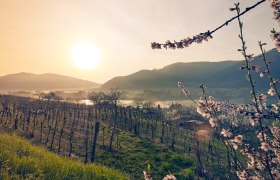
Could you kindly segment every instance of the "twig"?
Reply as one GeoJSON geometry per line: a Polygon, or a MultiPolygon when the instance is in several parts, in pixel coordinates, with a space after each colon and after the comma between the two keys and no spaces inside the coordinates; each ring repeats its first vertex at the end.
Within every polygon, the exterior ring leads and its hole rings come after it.
{"type": "Polygon", "coordinates": [[[175,41],[175,39],[173,44],[171,41],[167,40],[166,43],[162,43],[152,42],[151,44],[151,48],[154,49],[162,49],[163,46],[166,50],[168,48],[172,49],[176,49],[176,48],[180,49],[185,48],[192,44],[194,42],[198,43],[202,43],[203,40],[207,41],[212,38],[212,34],[227,25],[234,20],[245,14],[259,5],[266,1],[267,0],[261,0],[255,4],[249,7],[248,7],[242,12],[238,15],[228,20],[224,23],[216,28],[214,30],[210,31],[209,30],[203,33],[193,36],[193,38],[187,38],[179,41],[175,41]]]}
{"type": "Polygon", "coordinates": [[[276,94],[277,94],[278,98],[279,101],[280,99],[280,95],[276,86],[275,80],[273,79],[271,74],[269,65],[270,63],[266,58],[265,53],[265,49],[264,51],[263,46],[267,43],[261,43],[263,42],[259,41],[259,44],[261,52],[262,59],[266,66],[266,72],[268,75],[269,81],[270,79],[271,85],[272,85],[274,89],[276,94]]]}

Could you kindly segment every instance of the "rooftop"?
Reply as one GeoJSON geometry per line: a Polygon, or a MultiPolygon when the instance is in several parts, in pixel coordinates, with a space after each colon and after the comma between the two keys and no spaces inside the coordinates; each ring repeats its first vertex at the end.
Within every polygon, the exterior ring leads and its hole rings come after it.
{"type": "Polygon", "coordinates": [[[187,121],[187,123],[191,123],[200,124],[205,124],[205,122],[197,120],[189,120],[191,121],[187,121]]]}

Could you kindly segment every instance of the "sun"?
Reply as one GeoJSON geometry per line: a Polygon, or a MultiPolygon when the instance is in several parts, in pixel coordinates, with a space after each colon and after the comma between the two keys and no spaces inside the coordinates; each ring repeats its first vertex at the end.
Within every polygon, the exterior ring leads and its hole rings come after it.
{"type": "Polygon", "coordinates": [[[73,63],[76,67],[84,70],[88,70],[93,68],[97,66],[99,63],[101,59],[99,50],[98,49],[94,44],[86,41],[85,41],[75,44],[71,51],[71,58],[73,63]]]}

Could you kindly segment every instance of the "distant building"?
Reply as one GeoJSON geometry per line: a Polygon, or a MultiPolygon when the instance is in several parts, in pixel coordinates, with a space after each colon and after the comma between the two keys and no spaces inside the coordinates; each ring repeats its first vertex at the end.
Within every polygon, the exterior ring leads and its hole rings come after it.
{"type": "Polygon", "coordinates": [[[186,128],[190,130],[196,131],[203,130],[212,131],[211,125],[207,122],[205,122],[198,120],[189,120],[188,122],[187,120],[186,126],[187,126],[186,128]]]}

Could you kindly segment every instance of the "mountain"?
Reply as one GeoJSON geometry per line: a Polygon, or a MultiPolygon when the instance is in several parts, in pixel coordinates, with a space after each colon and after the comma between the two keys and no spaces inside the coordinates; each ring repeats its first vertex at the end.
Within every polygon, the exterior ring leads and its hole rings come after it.
{"type": "MultiPolygon", "coordinates": [[[[116,77],[104,83],[101,87],[106,89],[119,87],[118,88],[131,90],[142,89],[177,88],[177,82],[179,81],[183,82],[187,86],[196,88],[203,84],[208,87],[213,88],[224,88],[228,89],[233,88],[245,88],[249,87],[246,78],[247,70],[240,70],[240,68],[244,63],[244,61],[231,61],[227,61],[217,62],[181,62],[172,64],[165,67],[161,69],[155,70],[142,70],[127,76],[116,77]]],[[[280,53],[275,49],[271,49],[273,50],[268,51],[266,55],[267,59],[271,61],[271,71],[273,75],[276,79],[280,79],[280,53]]],[[[265,65],[262,60],[260,56],[256,56],[252,63],[254,65],[260,65],[260,72],[256,73],[253,71],[253,77],[256,82],[256,87],[262,89],[267,88],[268,84],[268,78],[261,78],[259,75],[261,71],[265,70],[265,65]]]]}
{"type": "Polygon", "coordinates": [[[23,73],[11,74],[3,76],[0,77],[0,90],[43,90],[64,89],[70,89],[91,88],[96,88],[100,86],[99,84],[89,81],[79,79],[71,77],[48,73],[44,74],[36,74],[21,72],[23,73]]]}

